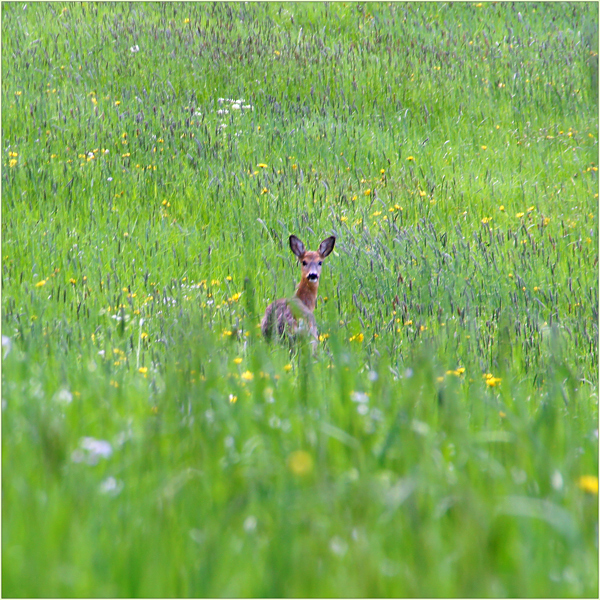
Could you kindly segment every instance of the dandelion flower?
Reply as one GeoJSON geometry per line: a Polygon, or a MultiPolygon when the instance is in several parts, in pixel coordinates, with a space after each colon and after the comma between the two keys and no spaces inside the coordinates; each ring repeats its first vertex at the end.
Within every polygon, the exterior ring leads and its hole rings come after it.
{"type": "Polygon", "coordinates": [[[233,362],[236,364],[241,364],[241,363],[243,359],[241,357],[237,357],[233,359],[233,362]]]}
{"type": "Polygon", "coordinates": [[[137,370],[142,374],[146,374],[148,370],[148,368],[146,367],[141,367],[137,370]]]}
{"type": "Polygon", "coordinates": [[[288,372],[292,369],[292,365],[289,363],[283,367],[284,371],[288,372]]]}
{"type": "Polygon", "coordinates": [[[409,161],[415,161],[415,158],[412,156],[408,156],[406,160],[409,161]]]}
{"type": "Polygon", "coordinates": [[[35,287],[41,287],[45,286],[46,282],[46,280],[41,280],[35,284],[35,287]]]}
{"type": "Polygon", "coordinates": [[[242,372],[241,378],[246,381],[252,381],[254,378],[254,374],[248,370],[243,373],[242,372]]]}
{"type": "Polygon", "coordinates": [[[522,212],[520,212],[516,214],[516,218],[522,218],[524,215],[524,213],[522,212]]]}
{"type": "Polygon", "coordinates": [[[238,398],[237,397],[236,395],[230,394],[229,397],[229,402],[232,403],[236,403],[238,398]]]}

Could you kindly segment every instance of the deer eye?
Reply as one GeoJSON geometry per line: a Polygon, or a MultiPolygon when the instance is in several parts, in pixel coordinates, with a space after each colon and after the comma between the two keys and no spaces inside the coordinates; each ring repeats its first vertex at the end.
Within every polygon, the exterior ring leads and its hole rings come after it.
{"type": "Polygon", "coordinates": [[[318,264],[320,267],[322,265],[322,261],[319,261],[318,264]]]}
{"type": "Polygon", "coordinates": [[[303,260],[302,263],[303,266],[307,266],[307,261],[303,260]]]}

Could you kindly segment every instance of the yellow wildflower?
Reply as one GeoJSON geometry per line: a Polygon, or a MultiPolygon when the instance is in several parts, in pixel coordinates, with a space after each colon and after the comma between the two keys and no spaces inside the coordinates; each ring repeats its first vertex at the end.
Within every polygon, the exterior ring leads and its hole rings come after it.
{"type": "Polygon", "coordinates": [[[299,450],[291,453],[288,458],[288,467],[293,474],[299,476],[303,476],[309,474],[313,469],[313,465],[314,465],[312,457],[307,451],[299,450]]]}
{"type": "Polygon", "coordinates": [[[495,387],[501,383],[501,378],[494,377],[491,373],[488,373],[483,375],[484,378],[487,386],[491,387],[495,387]]]}
{"type": "Polygon", "coordinates": [[[579,488],[588,493],[598,495],[598,491],[599,487],[598,482],[598,477],[591,475],[587,475],[579,478],[577,484],[579,488]]]}

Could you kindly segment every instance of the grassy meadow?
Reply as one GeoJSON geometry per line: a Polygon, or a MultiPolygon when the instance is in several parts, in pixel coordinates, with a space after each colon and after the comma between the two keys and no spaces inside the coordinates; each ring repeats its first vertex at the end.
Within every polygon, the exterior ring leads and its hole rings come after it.
{"type": "Polygon", "coordinates": [[[2,595],[6,597],[598,597],[598,3],[40,3],[4,2],[2,16],[2,595]],[[316,312],[321,341],[315,355],[307,345],[267,344],[258,325],[269,301],[292,295],[300,272],[286,240],[294,232],[313,251],[327,235],[337,236],[335,250],[324,264],[316,312]]]}

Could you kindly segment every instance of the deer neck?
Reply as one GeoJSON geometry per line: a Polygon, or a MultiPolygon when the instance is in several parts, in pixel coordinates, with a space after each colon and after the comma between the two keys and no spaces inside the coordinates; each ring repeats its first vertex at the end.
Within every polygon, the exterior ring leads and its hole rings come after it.
{"type": "Polygon", "coordinates": [[[315,309],[318,289],[318,282],[310,282],[306,279],[302,279],[298,285],[295,294],[296,297],[303,302],[306,307],[312,312],[315,309]]]}

